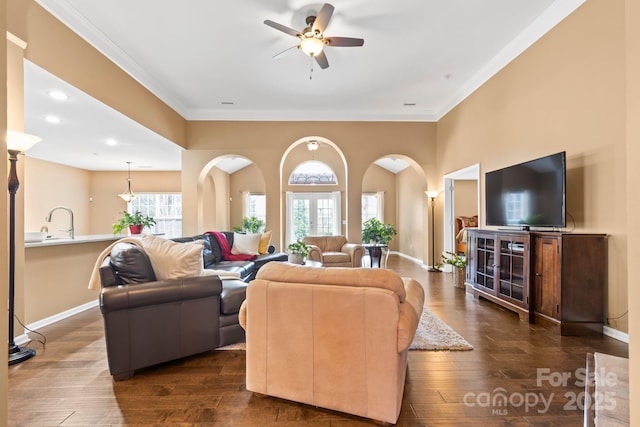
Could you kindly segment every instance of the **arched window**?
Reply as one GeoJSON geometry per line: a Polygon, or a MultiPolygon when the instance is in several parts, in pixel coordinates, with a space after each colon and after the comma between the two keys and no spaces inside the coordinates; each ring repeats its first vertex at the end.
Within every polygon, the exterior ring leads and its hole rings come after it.
{"type": "Polygon", "coordinates": [[[314,160],[311,160],[300,163],[293,171],[289,179],[289,185],[337,185],[337,179],[333,170],[326,164],[322,162],[314,160]]]}

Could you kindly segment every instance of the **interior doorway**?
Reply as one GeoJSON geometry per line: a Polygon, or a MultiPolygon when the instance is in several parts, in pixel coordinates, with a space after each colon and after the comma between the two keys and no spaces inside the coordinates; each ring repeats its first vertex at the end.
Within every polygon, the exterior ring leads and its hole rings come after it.
{"type": "Polygon", "coordinates": [[[480,163],[449,173],[444,176],[444,241],[444,251],[456,252],[456,238],[458,231],[456,224],[456,218],[461,216],[472,217],[474,214],[478,216],[478,225],[480,224],[482,215],[480,211],[481,206],[480,199],[481,194],[480,189],[480,163]],[[456,182],[458,185],[458,195],[456,195],[456,182]]]}

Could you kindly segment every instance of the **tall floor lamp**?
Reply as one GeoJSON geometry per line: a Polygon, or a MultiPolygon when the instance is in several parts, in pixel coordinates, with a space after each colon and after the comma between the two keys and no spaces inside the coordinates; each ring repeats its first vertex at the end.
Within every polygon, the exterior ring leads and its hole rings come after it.
{"type": "Polygon", "coordinates": [[[20,132],[12,131],[7,131],[7,146],[9,155],[10,167],[8,182],[8,190],[10,195],[9,216],[9,297],[9,317],[8,362],[10,366],[24,361],[35,356],[35,350],[28,347],[21,347],[15,344],[14,339],[14,308],[15,286],[15,196],[19,186],[19,182],[16,169],[16,164],[18,159],[18,155],[24,152],[41,140],[40,138],[20,132]]]}
{"type": "Polygon", "coordinates": [[[431,199],[431,267],[427,270],[430,272],[442,272],[437,267],[436,269],[435,260],[435,199],[439,193],[438,191],[426,191],[427,196],[431,199]]]}

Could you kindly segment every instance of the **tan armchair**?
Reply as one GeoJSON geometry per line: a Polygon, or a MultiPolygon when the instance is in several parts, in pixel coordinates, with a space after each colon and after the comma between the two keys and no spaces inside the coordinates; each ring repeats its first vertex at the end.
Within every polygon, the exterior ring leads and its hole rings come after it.
{"type": "Polygon", "coordinates": [[[311,247],[308,255],[308,259],[321,262],[326,267],[360,267],[362,258],[364,255],[364,249],[361,244],[355,243],[348,243],[346,237],[342,235],[334,236],[308,236],[303,239],[304,243],[311,247]]]}
{"type": "Polygon", "coordinates": [[[396,423],[401,409],[407,365],[407,354],[420,318],[424,301],[423,287],[415,280],[401,277],[389,270],[357,268],[319,268],[281,263],[270,263],[259,270],[257,277],[247,288],[247,297],[240,310],[240,323],[246,332],[246,388],[255,393],[277,397],[372,419],[379,422],[396,423]]]}

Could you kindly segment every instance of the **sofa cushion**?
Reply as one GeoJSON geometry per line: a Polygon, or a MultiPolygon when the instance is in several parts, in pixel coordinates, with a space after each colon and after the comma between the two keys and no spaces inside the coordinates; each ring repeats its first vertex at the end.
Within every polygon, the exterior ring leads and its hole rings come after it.
{"type": "Polygon", "coordinates": [[[242,279],[249,277],[254,275],[255,266],[254,262],[250,261],[221,261],[210,267],[215,270],[224,271],[234,273],[238,273],[242,279]]]}
{"type": "Polygon", "coordinates": [[[259,255],[259,247],[262,234],[245,233],[234,233],[234,242],[231,251],[234,254],[244,254],[259,255]]]}
{"type": "Polygon", "coordinates": [[[157,280],[149,258],[143,249],[130,243],[117,243],[112,249],[110,253],[110,258],[111,266],[118,281],[124,284],[144,283],[157,280]]]}
{"type": "Polygon", "coordinates": [[[143,246],[148,255],[158,280],[164,280],[188,276],[200,276],[204,270],[202,253],[204,245],[202,240],[191,242],[180,243],[163,238],[149,235],[143,235],[142,240],[143,246]]]}
{"type": "Polygon", "coordinates": [[[222,287],[220,311],[224,315],[238,313],[242,304],[246,298],[246,293],[247,283],[241,280],[222,280],[222,287]]]}
{"type": "Polygon", "coordinates": [[[348,253],[340,252],[323,252],[322,257],[322,262],[327,265],[331,264],[335,264],[342,263],[351,264],[351,257],[348,253]]]}

